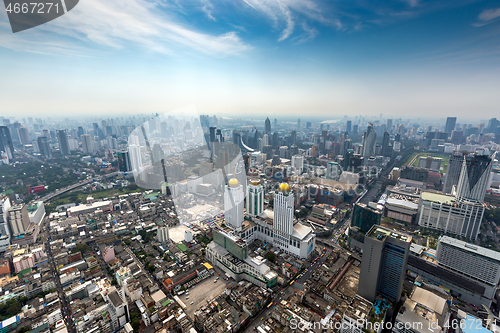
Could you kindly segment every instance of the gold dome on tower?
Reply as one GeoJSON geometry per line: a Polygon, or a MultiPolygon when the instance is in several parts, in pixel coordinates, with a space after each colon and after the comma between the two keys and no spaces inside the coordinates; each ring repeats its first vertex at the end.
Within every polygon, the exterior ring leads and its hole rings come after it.
{"type": "Polygon", "coordinates": [[[279,185],[279,189],[282,191],[288,191],[290,190],[290,186],[286,183],[282,183],[279,185]]]}
{"type": "Polygon", "coordinates": [[[238,186],[239,184],[238,180],[235,178],[233,178],[229,180],[228,185],[232,187],[238,186]]]}

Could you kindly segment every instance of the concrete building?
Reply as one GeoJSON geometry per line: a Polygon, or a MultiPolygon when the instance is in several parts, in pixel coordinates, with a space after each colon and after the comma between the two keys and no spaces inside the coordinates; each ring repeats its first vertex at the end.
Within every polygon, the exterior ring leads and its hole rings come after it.
{"type": "Polygon", "coordinates": [[[11,237],[17,237],[23,235],[26,231],[30,223],[27,207],[25,204],[19,204],[21,205],[12,206],[8,212],[8,220],[11,232],[11,237]]]}
{"type": "Polygon", "coordinates": [[[168,226],[164,226],[157,229],[157,234],[158,240],[160,243],[164,243],[169,242],[170,238],[169,237],[169,228],[168,226]]]}
{"type": "Polygon", "coordinates": [[[402,291],[411,241],[412,237],[380,226],[374,225],[365,236],[364,242],[359,284],[358,290],[358,294],[370,301],[373,302],[378,294],[380,294],[395,302],[399,301],[402,291]]]}
{"type": "Polygon", "coordinates": [[[439,264],[460,274],[468,277],[494,286],[498,285],[500,278],[500,253],[495,251],[471,244],[446,236],[440,236],[437,248],[436,260],[439,264]]]}
{"type": "Polygon", "coordinates": [[[358,227],[360,232],[366,233],[375,225],[380,225],[381,220],[382,212],[377,209],[368,206],[362,203],[356,203],[354,206],[351,226],[358,227]]]}
{"type": "Polygon", "coordinates": [[[246,210],[248,215],[255,216],[260,216],[264,211],[264,192],[263,187],[258,180],[253,180],[248,187],[248,193],[246,201],[246,210]]]}
{"type": "Polygon", "coordinates": [[[433,170],[435,170],[439,171],[441,167],[442,159],[429,156],[423,157],[425,156],[423,156],[419,158],[419,160],[418,167],[433,170]]]}
{"type": "Polygon", "coordinates": [[[8,211],[11,206],[8,196],[0,196],[0,252],[3,252],[7,250],[10,244],[10,236],[11,238],[10,228],[8,222],[8,211]]]}
{"type": "Polygon", "coordinates": [[[375,131],[374,127],[372,123],[368,123],[367,130],[364,134],[363,139],[363,157],[366,162],[370,157],[375,156],[376,137],[377,135],[375,131]]]}
{"type": "Polygon", "coordinates": [[[419,203],[420,213],[418,225],[424,228],[432,229],[475,240],[479,232],[481,223],[484,213],[484,208],[482,203],[476,203],[468,201],[459,201],[453,196],[430,192],[422,192],[419,203]]]}
{"type": "Polygon", "coordinates": [[[494,157],[493,159],[486,155],[475,155],[470,159],[464,159],[457,187],[457,192],[456,196],[458,201],[464,202],[483,203],[486,191],[488,188],[494,157]]]}
{"type": "Polygon", "coordinates": [[[327,169],[326,178],[334,180],[339,180],[340,176],[342,172],[340,165],[336,162],[328,162],[327,167],[327,169]]]}
{"type": "Polygon", "coordinates": [[[452,297],[443,293],[438,292],[436,289],[426,289],[416,286],[410,296],[404,303],[396,317],[392,330],[393,333],[444,333],[448,331],[451,312],[449,303],[452,301],[452,297]]]}
{"type": "Polygon", "coordinates": [[[227,224],[231,225],[236,231],[241,231],[244,218],[244,204],[245,194],[242,186],[235,177],[234,179],[229,180],[228,185],[225,186],[224,197],[225,220],[227,224]]]}
{"type": "Polygon", "coordinates": [[[341,324],[340,333],[362,333],[366,326],[367,321],[371,310],[373,308],[373,304],[359,295],[356,295],[351,302],[345,311],[343,315],[341,324]]]}

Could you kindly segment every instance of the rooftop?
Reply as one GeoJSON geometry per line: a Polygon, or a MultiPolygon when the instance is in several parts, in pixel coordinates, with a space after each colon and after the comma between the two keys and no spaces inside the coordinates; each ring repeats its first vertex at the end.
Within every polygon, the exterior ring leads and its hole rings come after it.
{"type": "Polygon", "coordinates": [[[450,203],[455,202],[455,197],[450,195],[441,194],[432,192],[422,192],[421,195],[422,200],[424,200],[439,203],[450,203]]]}
{"type": "Polygon", "coordinates": [[[447,244],[466,251],[480,255],[496,260],[500,261],[500,253],[480,246],[475,245],[456,239],[452,238],[448,236],[442,236],[439,238],[439,242],[447,244]]]}
{"type": "Polygon", "coordinates": [[[411,236],[380,226],[376,225],[374,225],[367,234],[368,237],[382,241],[387,237],[391,237],[399,240],[407,242],[411,242],[412,238],[411,236]]]}

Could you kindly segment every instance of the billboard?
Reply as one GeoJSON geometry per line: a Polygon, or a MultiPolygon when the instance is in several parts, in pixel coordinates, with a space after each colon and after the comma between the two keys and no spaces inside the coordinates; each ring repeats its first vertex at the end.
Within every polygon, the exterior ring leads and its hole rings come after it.
{"type": "Polygon", "coordinates": [[[36,186],[34,187],[29,187],[29,193],[32,194],[44,191],[46,189],[45,186],[36,186]]]}

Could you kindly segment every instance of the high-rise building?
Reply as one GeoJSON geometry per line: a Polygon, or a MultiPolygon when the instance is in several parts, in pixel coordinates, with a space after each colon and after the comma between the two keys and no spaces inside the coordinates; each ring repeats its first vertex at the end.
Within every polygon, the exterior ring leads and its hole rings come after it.
{"type": "Polygon", "coordinates": [[[370,207],[365,204],[361,203],[356,203],[353,210],[352,216],[352,220],[351,225],[354,227],[358,227],[360,232],[364,234],[368,232],[374,225],[380,225],[382,214],[382,212],[377,209],[370,207]]]}
{"type": "Polygon", "coordinates": [[[392,131],[393,121],[393,119],[387,119],[387,121],[386,128],[389,133],[393,132],[392,131]]]}
{"type": "Polygon", "coordinates": [[[301,127],[301,121],[299,117],[297,124],[297,128],[300,129],[301,127]]]}
{"type": "Polygon", "coordinates": [[[82,126],[78,126],[77,134],[78,138],[82,136],[84,133],[85,135],[85,132],[82,126]]]}
{"type": "Polygon", "coordinates": [[[28,128],[24,126],[20,126],[18,129],[20,140],[22,145],[28,145],[30,142],[29,132],[28,128]]]}
{"type": "Polygon", "coordinates": [[[210,127],[209,130],[209,138],[210,142],[215,142],[216,140],[216,127],[210,127]]]}
{"type": "Polygon", "coordinates": [[[57,133],[57,139],[58,137],[60,151],[63,156],[67,156],[70,155],[69,143],[68,138],[66,131],[67,130],[58,130],[57,133]]]}
{"type": "Polygon", "coordinates": [[[246,201],[246,210],[248,215],[255,216],[260,216],[264,211],[264,192],[263,187],[258,180],[252,180],[247,188],[248,194],[246,201]]]}
{"type": "Polygon", "coordinates": [[[93,153],[93,149],[92,138],[89,134],[85,134],[80,137],[82,145],[82,149],[85,154],[91,154],[93,153]]]}
{"type": "Polygon", "coordinates": [[[164,243],[169,242],[169,228],[168,226],[164,226],[157,229],[157,236],[158,240],[160,243],[164,243]]]}
{"type": "Polygon", "coordinates": [[[274,215],[273,226],[279,233],[289,235],[293,234],[293,226],[294,198],[293,191],[291,191],[290,187],[287,183],[283,183],[279,185],[278,189],[275,193],[274,200],[274,215]]]}
{"type": "Polygon", "coordinates": [[[354,126],[353,124],[353,128],[352,133],[353,135],[357,135],[358,133],[358,129],[359,127],[356,123],[354,126]]]}
{"type": "Polygon", "coordinates": [[[390,151],[389,142],[390,144],[390,136],[388,132],[386,130],[383,135],[382,148],[381,154],[385,157],[391,157],[392,155],[392,151],[390,151]]]}
{"type": "Polygon", "coordinates": [[[52,158],[53,154],[52,153],[52,149],[50,144],[50,140],[49,138],[45,136],[40,136],[42,137],[38,137],[37,141],[41,155],[45,157],[46,158],[52,158]]]}
{"type": "Polygon", "coordinates": [[[400,298],[406,273],[406,266],[410,250],[411,236],[406,235],[378,225],[374,225],[365,235],[358,290],[358,294],[373,303],[378,293],[394,302],[398,302],[400,298]]]}
{"type": "Polygon", "coordinates": [[[363,156],[366,162],[370,157],[375,156],[376,134],[372,123],[368,123],[367,130],[364,135],[363,140],[363,156]]]}
{"type": "Polygon", "coordinates": [[[352,125],[352,121],[350,120],[348,120],[346,124],[346,131],[347,133],[351,133],[352,125]]]}
{"type": "Polygon", "coordinates": [[[475,154],[471,159],[464,159],[457,187],[457,200],[467,202],[483,203],[488,184],[492,167],[492,158],[486,155],[479,155],[475,154]]]}
{"type": "Polygon", "coordinates": [[[25,233],[28,227],[30,222],[27,207],[24,203],[19,205],[13,206],[9,209],[8,214],[8,221],[11,232],[11,237],[16,237],[21,235],[25,233]]]}
{"type": "Polygon", "coordinates": [[[456,122],[457,118],[455,117],[448,117],[446,121],[445,128],[444,132],[448,133],[448,136],[451,136],[452,132],[455,128],[456,126],[456,122]]]}
{"type": "Polygon", "coordinates": [[[439,264],[461,274],[488,284],[496,286],[500,280],[500,253],[453,238],[446,236],[441,236],[438,242],[436,254],[436,259],[439,264]]]}
{"type": "Polygon", "coordinates": [[[9,128],[6,126],[0,126],[0,152],[2,151],[7,153],[8,159],[12,161],[14,158],[14,150],[13,143],[11,137],[9,128]]]}
{"type": "Polygon", "coordinates": [[[118,151],[117,154],[119,169],[122,172],[129,172],[133,170],[131,162],[130,155],[128,151],[118,151]]]}
{"type": "Polygon", "coordinates": [[[442,192],[447,194],[452,193],[453,187],[457,185],[459,179],[463,164],[464,159],[468,158],[470,155],[462,153],[455,150],[450,157],[449,160],[446,172],[445,179],[442,192]]]}
{"type": "Polygon", "coordinates": [[[8,223],[8,211],[11,206],[10,201],[8,196],[0,196],[0,252],[4,252],[9,247],[10,243],[10,234],[11,236],[10,229],[8,223]]]}
{"type": "Polygon", "coordinates": [[[334,180],[339,180],[340,176],[342,172],[340,165],[336,162],[328,162],[327,165],[327,169],[326,178],[334,180]]]}
{"type": "Polygon", "coordinates": [[[238,183],[238,179],[234,178],[229,180],[225,188],[224,197],[225,220],[235,231],[241,231],[242,229],[244,218],[244,203],[245,195],[243,185],[238,183]]]}
{"type": "Polygon", "coordinates": [[[271,122],[269,118],[266,118],[265,123],[265,129],[264,133],[266,134],[270,134],[271,132],[271,122]]]}

